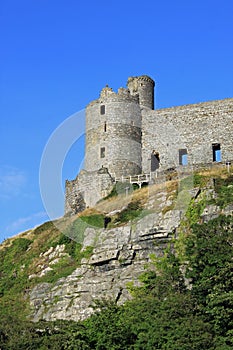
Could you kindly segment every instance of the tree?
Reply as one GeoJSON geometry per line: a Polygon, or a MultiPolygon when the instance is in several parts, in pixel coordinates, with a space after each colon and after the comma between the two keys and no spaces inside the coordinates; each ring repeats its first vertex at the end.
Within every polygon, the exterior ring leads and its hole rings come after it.
{"type": "Polygon", "coordinates": [[[228,349],[228,346],[233,347],[233,264],[232,260],[233,252],[233,217],[221,216],[202,225],[195,225],[193,228],[193,235],[188,238],[186,251],[187,257],[190,263],[188,273],[188,277],[192,279],[192,294],[197,300],[204,318],[213,325],[217,343],[221,342],[222,349],[228,349]]]}

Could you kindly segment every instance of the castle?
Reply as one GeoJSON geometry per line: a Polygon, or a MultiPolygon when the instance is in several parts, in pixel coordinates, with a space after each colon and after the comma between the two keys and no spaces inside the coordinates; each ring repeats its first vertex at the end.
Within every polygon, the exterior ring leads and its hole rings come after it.
{"type": "Polygon", "coordinates": [[[225,162],[233,160],[233,98],[176,107],[154,110],[154,92],[155,82],[147,75],[128,78],[127,88],[119,88],[117,93],[107,86],[103,88],[98,99],[91,102],[86,108],[86,133],[85,156],[85,167],[74,180],[66,181],[65,214],[74,214],[94,205],[101,199],[110,193],[117,179],[136,175],[149,176],[150,180],[158,176],[159,172],[170,168],[181,169],[189,166],[217,162],[225,162]]]}

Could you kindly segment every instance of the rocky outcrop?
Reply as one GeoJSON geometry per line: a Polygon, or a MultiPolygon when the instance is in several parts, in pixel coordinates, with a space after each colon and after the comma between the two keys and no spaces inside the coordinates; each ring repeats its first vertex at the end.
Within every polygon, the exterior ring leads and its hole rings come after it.
{"type": "MultiPolygon", "coordinates": [[[[58,319],[75,320],[84,320],[92,314],[95,300],[108,299],[115,300],[119,305],[131,298],[128,288],[129,282],[139,286],[139,276],[149,267],[154,268],[151,259],[152,255],[162,256],[167,245],[171,238],[177,237],[180,224],[184,218],[184,214],[191,199],[197,203],[206,199],[212,199],[217,197],[211,181],[205,189],[196,188],[187,191],[188,197],[181,190],[176,200],[176,204],[162,189],[153,196],[148,198],[146,210],[155,210],[155,203],[157,210],[150,214],[143,212],[140,219],[135,222],[130,222],[125,226],[117,227],[113,229],[98,229],[90,226],[85,230],[82,243],[83,252],[90,246],[94,248],[89,259],[82,259],[81,264],[72,274],[65,278],[61,278],[55,284],[39,283],[30,293],[30,300],[32,320],[36,321],[43,319],[50,321],[58,319]]],[[[233,211],[233,205],[229,204],[224,210],[215,204],[210,204],[205,206],[200,216],[200,223],[207,222],[221,214],[232,215],[233,211]]],[[[52,262],[62,257],[64,253],[64,247],[60,246],[44,252],[42,258],[49,258],[49,268],[53,268],[52,262]]]]}
{"type": "Polygon", "coordinates": [[[142,218],[134,225],[129,225],[108,230],[91,228],[87,228],[85,232],[83,244],[83,251],[88,246],[94,246],[93,253],[89,260],[83,259],[80,267],[75,270],[69,277],[59,279],[55,284],[43,283],[36,286],[30,293],[30,301],[32,309],[32,317],[35,322],[41,319],[51,320],[62,319],[83,320],[93,313],[93,302],[97,299],[112,299],[121,304],[131,297],[127,288],[128,283],[132,282],[136,285],[139,283],[138,278],[144,271],[151,259],[151,255],[161,256],[167,243],[175,233],[180,221],[182,212],[179,210],[172,210],[163,215],[160,213],[153,213],[142,218]]]}

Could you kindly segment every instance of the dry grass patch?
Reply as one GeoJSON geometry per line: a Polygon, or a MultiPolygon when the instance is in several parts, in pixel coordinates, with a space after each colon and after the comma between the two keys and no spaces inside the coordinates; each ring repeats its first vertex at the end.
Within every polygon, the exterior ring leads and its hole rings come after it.
{"type": "Polygon", "coordinates": [[[139,203],[143,207],[147,208],[147,204],[153,202],[152,208],[158,209],[161,203],[162,199],[160,196],[161,193],[166,195],[166,199],[171,199],[175,198],[177,192],[178,184],[178,180],[173,180],[164,183],[151,185],[138,189],[127,195],[123,194],[119,194],[119,195],[100,202],[94,208],[86,210],[79,215],[81,216],[95,214],[101,214],[99,213],[107,214],[116,211],[120,211],[127,207],[129,203],[139,203]]]}
{"type": "Polygon", "coordinates": [[[227,167],[224,165],[218,165],[211,167],[211,168],[200,171],[197,173],[200,175],[208,177],[212,177],[216,176],[218,177],[225,178],[229,176],[229,174],[232,174],[233,172],[233,166],[230,166],[229,169],[229,173],[227,167]]]}

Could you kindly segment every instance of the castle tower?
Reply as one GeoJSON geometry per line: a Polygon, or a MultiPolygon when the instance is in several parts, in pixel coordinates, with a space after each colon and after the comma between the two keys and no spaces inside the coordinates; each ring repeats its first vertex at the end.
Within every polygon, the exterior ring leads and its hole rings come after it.
{"type": "Polygon", "coordinates": [[[132,96],[138,95],[139,97],[139,103],[141,107],[145,107],[147,108],[154,109],[154,89],[155,83],[149,76],[145,75],[137,77],[129,77],[128,80],[127,85],[129,89],[132,96]]]}
{"type": "Polygon", "coordinates": [[[117,93],[107,86],[101,91],[99,99],[92,102],[86,107],[86,135],[85,158],[85,170],[91,172],[99,170],[101,168],[108,168],[109,173],[114,176],[133,175],[141,173],[141,112],[138,95],[131,95],[129,89],[120,88],[117,93]]]}

